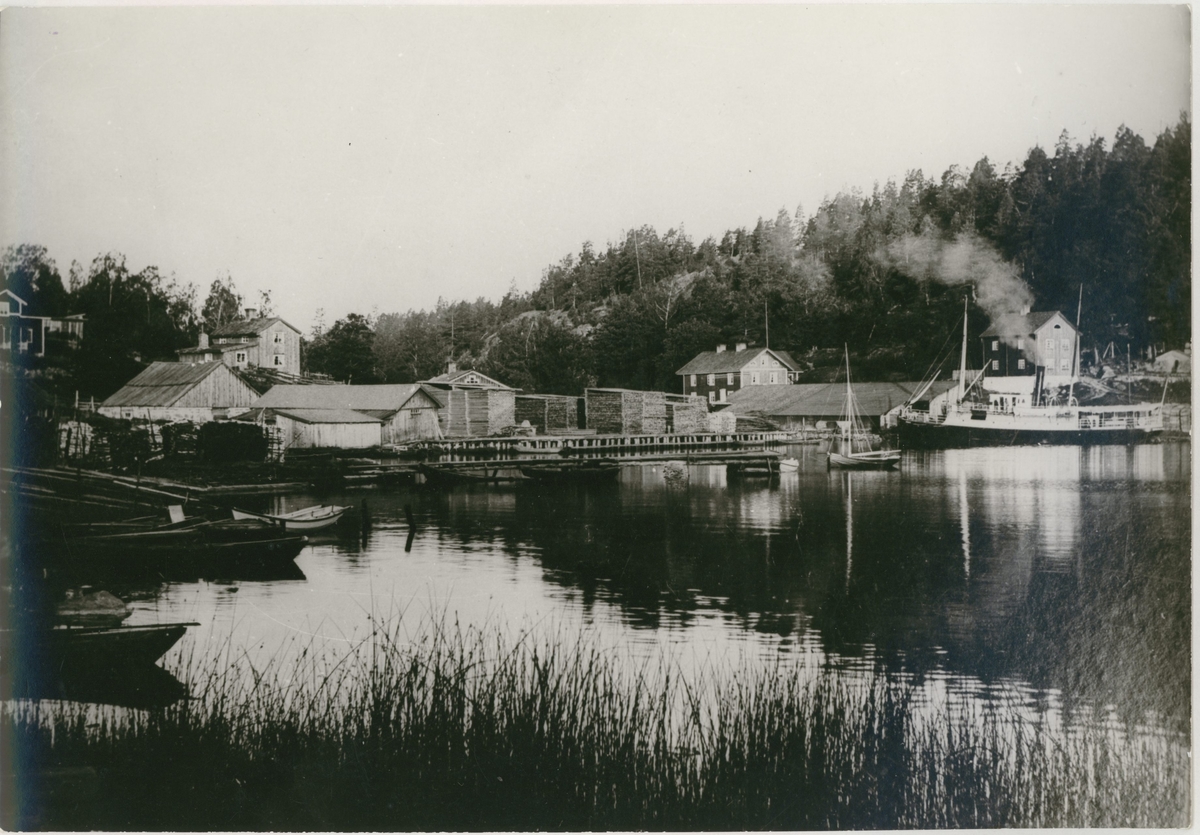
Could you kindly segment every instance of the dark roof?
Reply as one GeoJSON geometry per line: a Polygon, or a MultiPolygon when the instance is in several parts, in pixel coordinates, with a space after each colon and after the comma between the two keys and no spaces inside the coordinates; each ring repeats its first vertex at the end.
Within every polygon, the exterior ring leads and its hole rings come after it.
{"type": "Polygon", "coordinates": [[[426,394],[419,384],[384,384],[380,385],[275,385],[252,405],[256,408],[289,409],[336,409],[393,413],[405,406],[414,396],[426,394]]]}
{"type": "Polygon", "coordinates": [[[798,365],[788,353],[763,347],[750,347],[742,351],[707,351],[698,355],[675,373],[680,375],[693,374],[726,373],[740,371],[755,358],[765,351],[770,353],[790,370],[795,371],[800,370],[798,365]]]}
{"type": "Polygon", "coordinates": [[[477,371],[466,369],[461,371],[449,372],[422,382],[438,386],[455,386],[477,388],[488,388],[504,390],[512,390],[510,387],[477,371]],[[484,381],[479,383],[469,382],[462,382],[470,375],[474,375],[484,381]]]}
{"type": "Polygon", "coordinates": [[[1027,314],[1004,317],[999,322],[994,322],[984,331],[980,334],[981,338],[996,336],[1024,336],[1034,333],[1048,321],[1056,315],[1062,315],[1060,311],[1050,311],[1032,312],[1027,314]]]}
{"type": "Polygon", "coordinates": [[[192,347],[178,350],[177,353],[181,355],[185,355],[211,353],[226,353],[250,347],[256,343],[243,341],[234,343],[212,343],[207,347],[192,347]]]}
{"type": "Polygon", "coordinates": [[[196,364],[169,362],[154,362],[103,402],[102,406],[168,407],[174,404],[197,384],[219,369],[223,369],[225,373],[232,373],[223,363],[215,362],[196,364]]]}
{"type": "Polygon", "coordinates": [[[249,336],[255,336],[276,323],[281,323],[299,334],[298,329],[278,317],[261,317],[253,320],[237,320],[223,324],[213,328],[210,335],[214,337],[249,336]]]}
{"type": "MultiPolygon", "coordinates": [[[[843,411],[846,391],[845,383],[832,383],[753,386],[743,387],[729,395],[729,408],[739,415],[761,414],[771,416],[827,417],[840,415],[843,411]]],[[[925,385],[920,382],[866,382],[853,384],[854,396],[863,415],[879,416],[905,403],[925,385]]],[[[934,381],[927,396],[935,396],[955,386],[954,381],[934,381]]]]}

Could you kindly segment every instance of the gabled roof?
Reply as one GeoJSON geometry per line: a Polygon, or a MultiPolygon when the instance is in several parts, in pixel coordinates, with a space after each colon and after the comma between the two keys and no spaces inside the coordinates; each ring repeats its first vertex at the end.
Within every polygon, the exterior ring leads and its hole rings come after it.
{"type": "Polygon", "coordinates": [[[422,382],[436,386],[451,387],[487,388],[505,390],[513,390],[512,388],[477,371],[466,369],[440,375],[422,382]]]}
{"type": "MultiPolygon", "coordinates": [[[[840,383],[753,386],[745,387],[729,395],[730,408],[738,415],[760,414],[771,416],[829,417],[841,414],[844,408],[846,388],[844,381],[840,383]]],[[[924,386],[922,382],[864,382],[851,384],[859,409],[863,415],[879,416],[905,403],[924,386]]],[[[935,381],[926,396],[936,396],[957,384],[952,381],[935,381]]]]}
{"type": "Polygon", "coordinates": [[[7,295],[18,302],[19,306],[18,311],[22,311],[27,304],[27,302],[7,288],[0,289],[0,295],[7,295]]]}
{"type": "Polygon", "coordinates": [[[346,409],[308,409],[298,408],[294,409],[272,408],[271,411],[278,415],[282,415],[297,421],[310,424],[321,423],[339,423],[343,424],[366,423],[380,424],[379,419],[357,411],[346,409]]]}
{"type": "Polygon", "coordinates": [[[706,351],[698,355],[675,373],[681,375],[692,374],[726,373],[740,371],[763,352],[769,353],[791,371],[797,371],[801,368],[788,353],[763,347],[750,347],[741,351],[706,351]]]}
{"type": "Polygon", "coordinates": [[[261,317],[253,320],[237,320],[223,324],[213,328],[210,335],[214,337],[249,336],[255,336],[266,330],[277,323],[282,323],[299,335],[299,330],[279,317],[261,317]]]}
{"type": "MultiPolygon", "coordinates": [[[[991,324],[987,329],[980,334],[980,338],[984,338],[996,336],[1024,336],[1034,333],[1056,315],[1062,316],[1059,310],[1050,311],[1032,312],[1027,314],[1004,317],[1000,320],[991,324]]],[[[1071,324],[1064,315],[1063,320],[1069,325],[1071,324]]]]}
{"type": "Polygon", "coordinates": [[[154,362],[101,404],[108,407],[167,407],[174,404],[205,378],[214,373],[234,374],[222,363],[189,364],[172,362],[154,362]]]}
{"type": "Polygon", "coordinates": [[[421,398],[429,396],[419,384],[343,385],[285,385],[274,385],[253,404],[253,408],[292,409],[344,409],[388,413],[393,413],[402,408],[415,396],[421,398]]]}

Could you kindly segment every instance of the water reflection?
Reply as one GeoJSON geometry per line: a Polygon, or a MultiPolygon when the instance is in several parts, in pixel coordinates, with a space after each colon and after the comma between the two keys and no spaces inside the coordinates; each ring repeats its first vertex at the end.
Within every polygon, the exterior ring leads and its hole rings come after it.
{"type": "MultiPolygon", "coordinates": [[[[817,652],[834,663],[877,665],[921,675],[955,676],[983,693],[1032,688],[1072,704],[1115,705],[1129,717],[1157,716],[1178,727],[1187,722],[1190,672],[1190,451],[1185,443],[1130,447],[1025,447],[906,453],[900,472],[828,472],[813,447],[797,447],[802,470],[773,481],[727,480],[722,466],[689,466],[686,478],[665,479],[662,464],[624,467],[618,484],[469,486],[368,494],[373,525],[367,539],[339,536],[316,542],[297,561],[307,581],[242,582],[236,594],[217,583],[166,583],[154,612],[204,622],[215,640],[224,634],[269,650],[293,634],[351,641],[371,614],[415,609],[449,612],[461,624],[552,622],[596,629],[618,644],[654,647],[752,648],[768,663],[776,652],[817,652]]],[[[282,512],[313,504],[313,496],[275,498],[269,510],[282,512]]],[[[361,502],[360,495],[334,499],[340,504],[361,502]]]]}

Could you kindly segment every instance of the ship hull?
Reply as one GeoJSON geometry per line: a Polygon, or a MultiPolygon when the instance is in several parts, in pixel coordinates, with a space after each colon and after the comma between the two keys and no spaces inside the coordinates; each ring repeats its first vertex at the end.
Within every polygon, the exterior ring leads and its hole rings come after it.
{"type": "Polygon", "coordinates": [[[943,449],[988,446],[1053,445],[1093,445],[1142,443],[1153,438],[1160,430],[1121,427],[1089,429],[1043,429],[988,426],[982,423],[977,426],[912,422],[901,418],[898,426],[900,447],[908,449],[943,449]]]}

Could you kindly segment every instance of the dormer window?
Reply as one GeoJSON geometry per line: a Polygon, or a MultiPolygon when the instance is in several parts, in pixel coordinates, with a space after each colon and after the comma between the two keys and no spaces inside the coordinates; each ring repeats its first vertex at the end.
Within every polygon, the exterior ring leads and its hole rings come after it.
{"type": "Polygon", "coordinates": [[[235,362],[239,363],[243,363],[247,362],[247,353],[243,351],[235,352],[235,362]]]}

